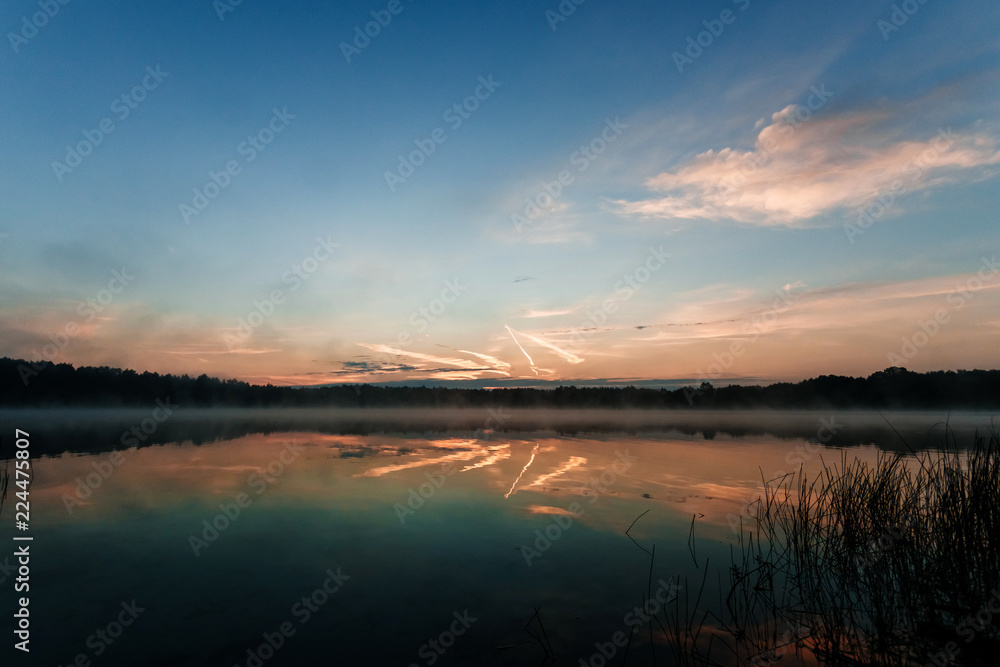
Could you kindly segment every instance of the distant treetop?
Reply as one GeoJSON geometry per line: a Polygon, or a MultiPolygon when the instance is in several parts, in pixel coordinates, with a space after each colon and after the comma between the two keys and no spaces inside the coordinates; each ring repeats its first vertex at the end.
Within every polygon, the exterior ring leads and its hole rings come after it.
{"type": "Polygon", "coordinates": [[[229,406],[234,407],[474,407],[487,406],[557,408],[801,408],[1000,409],[1000,370],[966,370],[919,373],[892,366],[865,378],[825,375],[795,383],[782,382],[766,386],[714,386],[709,382],[674,390],[627,387],[586,387],[467,389],[415,386],[393,387],[357,384],[302,388],[253,385],[239,380],[223,380],[206,376],[168,375],[106,367],[74,367],[69,364],[48,364],[5,358],[0,359],[0,407],[81,406],[107,407],[145,405],[167,398],[181,407],[229,406]]]}

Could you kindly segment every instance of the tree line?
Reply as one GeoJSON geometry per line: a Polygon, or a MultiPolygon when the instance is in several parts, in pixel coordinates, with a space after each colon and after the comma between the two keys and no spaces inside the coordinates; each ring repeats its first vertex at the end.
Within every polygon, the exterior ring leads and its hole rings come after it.
{"type": "Polygon", "coordinates": [[[1000,370],[965,370],[918,373],[894,366],[865,377],[825,375],[795,383],[781,382],[765,386],[732,385],[717,388],[708,382],[677,389],[622,387],[582,387],[474,389],[420,386],[419,380],[407,387],[354,384],[303,388],[254,385],[238,380],[143,372],[107,367],[75,367],[67,363],[51,364],[25,377],[24,368],[38,368],[35,363],[3,357],[0,361],[0,405],[7,407],[79,406],[120,407],[149,405],[159,398],[184,407],[441,407],[582,408],[799,408],[994,409],[1000,407],[1000,370]]]}

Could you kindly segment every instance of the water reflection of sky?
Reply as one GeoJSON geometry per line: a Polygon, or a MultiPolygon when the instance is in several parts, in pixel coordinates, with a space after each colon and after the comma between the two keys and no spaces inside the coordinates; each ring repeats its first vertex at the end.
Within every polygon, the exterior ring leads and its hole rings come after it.
{"type": "MultiPolygon", "coordinates": [[[[175,444],[122,451],[119,466],[109,463],[110,453],[40,459],[31,493],[35,542],[33,608],[38,620],[38,654],[54,664],[69,664],[77,653],[91,653],[86,639],[121,602],[136,599],[149,610],[101,659],[101,664],[138,664],[154,646],[165,664],[245,664],[246,650],[289,618],[294,602],[323,584],[327,569],[341,567],[352,579],[266,664],[318,664],[320,656],[352,662],[426,664],[417,653],[427,640],[446,629],[454,612],[467,609],[479,619],[437,664],[512,664],[542,656],[522,627],[540,605],[549,638],[561,656],[574,663],[622,628],[623,615],[642,600],[649,560],[623,533],[632,520],[651,509],[630,533],[643,545],[657,544],[656,578],[694,572],[687,541],[692,516],[697,516],[698,558],[728,555],[728,514],[737,513],[760,492],[761,481],[798,468],[819,469],[821,452],[806,447],[806,440],[778,440],[764,436],[712,439],[616,436],[491,438],[371,436],[293,432],[243,437],[201,446],[175,444]],[[242,497],[245,505],[231,522],[217,518],[242,497]],[[206,522],[228,523],[213,540],[205,537],[206,522]],[[90,475],[90,496],[67,504],[90,475]],[[545,547],[544,534],[559,535],[545,547]],[[206,542],[197,550],[192,535],[206,542]]],[[[851,456],[874,459],[875,448],[852,448],[851,456]]],[[[10,533],[6,507],[0,538],[10,533]]],[[[826,460],[841,454],[824,448],[826,460]]]]}
{"type": "MultiPolygon", "coordinates": [[[[625,498],[688,515],[698,512],[710,519],[730,511],[761,490],[762,480],[797,471],[801,462],[807,471],[820,469],[820,458],[840,460],[839,451],[800,441],[776,441],[769,437],[717,438],[711,441],[658,438],[595,437],[591,438],[547,437],[520,439],[421,438],[290,433],[249,436],[208,446],[166,446],[122,451],[122,464],[85,499],[75,494],[81,480],[98,481],[99,467],[109,468],[109,454],[90,456],[67,455],[37,463],[50,473],[35,482],[32,498],[43,508],[60,508],[51,518],[55,522],[84,517],[95,518],[142,507],[160,508],[171,503],[230,499],[241,491],[318,504],[349,495],[354,498],[387,499],[428,482],[428,476],[446,475],[446,486],[514,502],[527,491],[554,500],[574,496],[588,502],[603,496],[625,498]],[[66,510],[66,497],[75,497],[72,514],[66,510]],[[284,452],[285,463],[279,457],[289,446],[298,451],[284,452]]],[[[851,456],[875,460],[875,447],[851,448],[851,456]]]]}

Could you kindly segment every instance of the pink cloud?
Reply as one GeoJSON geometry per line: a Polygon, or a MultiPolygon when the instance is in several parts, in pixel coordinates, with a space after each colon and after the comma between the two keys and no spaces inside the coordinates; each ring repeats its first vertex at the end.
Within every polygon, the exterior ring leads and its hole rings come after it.
{"type": "Polygon", "coordinates": [[[760,130],[751,151],[728,148],[701,153],[672,171],[647,178],[645,185],[661,195],[638,201],[615,201],[621,213],[652,219],[727,219],[764,226],[781,225],[795,226],[832,211],[866,206],[879,194],[900,186],[906,194],[950,182],[959,172],[1000,162],[1000,153],[993,138],[984,134],[959,135],[943,128],[931,137],[880,145],[868,130],[877,122],[886,120],[884,115],[862,114],[796,123],[791,114],[795,107],[788,107],[772,115],[771,122],[760,130]]]}

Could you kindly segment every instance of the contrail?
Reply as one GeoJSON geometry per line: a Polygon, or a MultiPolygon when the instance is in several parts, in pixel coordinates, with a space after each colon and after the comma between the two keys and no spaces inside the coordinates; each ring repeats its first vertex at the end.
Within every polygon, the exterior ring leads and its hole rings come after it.
{"type": "Polygon", "coordinates": [[[531,456],[529,460],[524,467],[518,477],[514,482],[511,487],[509,491],[505,494],[504,499],[508,498],[511,494],[524,473],[532,463],[534,459],[538,449],[538,444],[536,444],[533,449],[531,456]]]}
{"type": "Polygon", "coordinates": [[[550,349],[556,353],[559,356],[570,363],[575,364],[584,362],[585,359],[568,351],[564,350],[548,341],[524,332],[520,332],[526,337],[537,344],[550,349]]]}
{"type": "Polygon", "coordinates": [[[509,326],[505,324],[505,328],[507,329],[515,343],[521,350],[529,361],[532,370],[537,377],[538,374],[533,361],[530,356],[524,349],[517,340],[509,326]]]}

